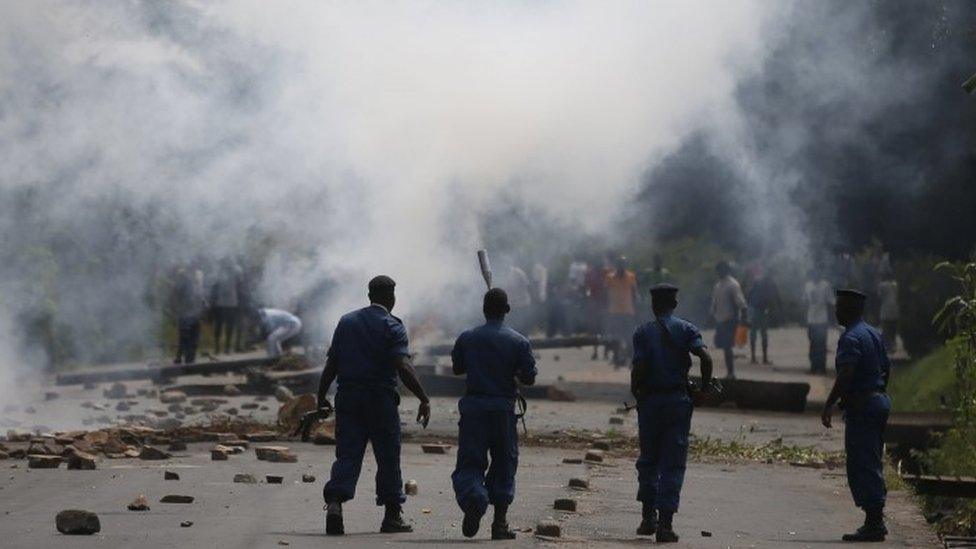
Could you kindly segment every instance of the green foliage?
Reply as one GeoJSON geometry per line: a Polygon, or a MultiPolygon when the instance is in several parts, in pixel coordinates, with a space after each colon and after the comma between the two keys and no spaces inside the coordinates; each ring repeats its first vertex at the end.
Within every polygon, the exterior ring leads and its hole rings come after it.
{"type": "Polygon", "coordinates": [[[932,320],[944,304],[955,292],[955,282],[943,271],[932,271],[940,260],[932,256],[915,256],[896,262],[894,266],[895,274],[899,287],[899,296],[900,316],[898,329],[907,352],[914,357],[921,357],[938,348],[945,340],[933,324],[932,320]]]}
{"type": "Polygon", "coordinates": [[[690,440],[689,453],[695,459],[715,459],[761,461],[769,463],[780,462],[806,466],[838,467],[843,465],[844,459],[842,452],[827,452],[814,446],[798,446],[785,444],[780,437],[764,444],[756,445],[736,440],[727,441],[708,437],[702,438],[692,435],[690,440]]]}
{"type": "Polygon", "coordinates": [[[892,399],[894,411],[907,412],[939,411],[942,397],[951,400],[955,395],[954,353],[949,343],[939,348],[908,366],[900,369],[892,376],[888,389],[892,399]]]}

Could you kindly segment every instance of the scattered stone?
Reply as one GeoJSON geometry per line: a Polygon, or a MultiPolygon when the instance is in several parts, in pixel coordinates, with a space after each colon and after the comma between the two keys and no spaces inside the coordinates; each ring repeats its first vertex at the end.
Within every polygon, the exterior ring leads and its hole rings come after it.
{"type": "Polygon", "coordinates": [[[604,462],[604,454],[602,450],[592,449],[586,451],[584,458],[585,461],[600,463],[604,462]]]}
{"type": "Polygon", "coordinates": [[[535,527],[535,533],[539,536],[557,538],[561,536],[561,529],[559,524],[554,522],[550,522],[541,522],[535,527]]]}
{"type": "Polygon", "coordinates": [[[180,524],[181,527],[186,528],[192,527],[194,523],[191,521],[182,521],[180,524]]]}
{"type": "Polygon", "coordinates": [[[9,458],[9,454],[5,451],[0,450],[0,460],[5,460],[9,458]]]}
{"type": "Polygon", "coordinates": [[[96,457],[89,453],[74,449],[67,457],[67,469],[72,470],[96,470],[96,457]]]}
{"type": "Polygon", "coordinates": [[[260,395],[256,397],[255,396],[255,400],[261,402],[267,401],[268,400],[268,396],[266,395],[260,395]]]}
{"type": "Polygon", "coordinates": [[[100,532],[100,523],[97,515],[91,512],[82,510],[63,510],[56,515],[56,527],[59,532],[66,535],[91,535],[100,532]]]}
{"type": "Polygon", "coordinates": [[[167,410],[172,413],[177,413],[181,412],[183,408],[180,404],[176,403],[169,405],[167,409],[167,410]]]}
{"type": "Polygon", "coordinates": [[[186,401],[187,397],[185,393],[178,391],[165,391],[159,395],[160,402],[164,404],[168,404],[181,403],[186,401]]]}
{"type": "Polygon", "coordinates": [[[121,412],[125,412],[130,410],[130,405],[125,401],[121,401],[116,404],[115,410],[121,412]]]}
{"type": "Polygon", "coordinates": [[[83,384],[83,389],[86,390],[93,390],[97,388],[97,384],[92,382],[87,382],[83,384]]]}
{"type": "Polygon", "coordinates": [[[211,457],[212,461],[227,461],[229,453],[222,447],[218,447],[211,450],[211,457]]]}
{"type": "Polygon", "coordinates": [[[229,415],[234,416],[238,415],[239,411],[235,408],[229,408],[224,412],[229,415]]]}
{"type": "Polygon", "coordinates": [[[252,474],[239,473],[234,475],[233,482],[235,483],[256,484],[257,480],[252,474]]]}
{"type": "Polygon", "coordinates": [[[568,464],[582,464],[583,460],[580,458],[564,458],[561,463],[568,464]]]}
{"type": "Polygon", "coordinates": [[[230,440],[221,441],[223,445],[230,447],[232,449],[232,453],[236,454],[243,453],[245,449],[249,448],[250,443],[246,440],[236,439],[232,439],[230,440]]]}
{"type": "Polygon", "coordinates": [[[260,405],[259,404],[255,402],[250,402],[252,403],[245,403],[241,405],[241,408],[245,410],[253,410],[258,409],[260,405]]]}
{"type": "Polygon", "coordinates": [[[313,483],[316,481],[316,477],[314,475],[308,474],[303,474],[302,477],[302,482],[307,483],[313,483]]]}
{"type": "Polygon", "coordinates": [[[560,498],[555,500],[554,505],[555,510],[571,512],[576,512],[577,508],[577,502],[575,499],[567,498],[560,498]]]}
{"type": "Polygon", "coordinates": [[[28,462],[28,468],[33,469],[58,469],[62,461],[62,457],[59,455],[44,455],[30,454],[27,456],[28,462]]]}
{"type": "Polygon", "coordinates": [[[174,441],[168,445],[168,452],[180,452],[187,451],[188,448],[186,442],[180,441],[174,441]]]}
{"type": "Polygon", "coordinates": [[[311,441],[316,445],[332,445],[336,444],[335,431],[335,423],[334,419],[329,421],[320,422],[315,425],[310,433],[311,441]]]}
{"type": "Polygon", "coordinates": [[[557,386],[549,385],[546,390],[546,396],[549,401],[572,402],[576,400],[575,394],[567,390],[556,387],[557,386]]]}
{"type": "Polygon", "coordinates": [[[275,441],[277,438],[277,433],[270,431],[263,431],[243,435],[247,441],[254,443],[263,443],[275,441]]]}
{"type": "Polygon", "coordinates": [[[33,436],[31,432],[18,429],[9,429],[6,434],[6,440],[9,442],[28,442],[33,436]]]}
{"type": "Polygon", "coordinates": [[[173,504],[188,504],[193,503],[195,498],[193,496],[181,495],[167,495],[160,499],[160,503],[173,504]]]}
{"type": "Polygon", "coordinates": [[[280,385],[275,388],[275,397],[279,402],[286,403],[294,398],[294,395],[292,391],[286,387],[280,385]]]}
{"type": "Polygon", "coordinates": [[[617,417],[610,417],[609,420],[609,424],[612,425],[622,425],[625,423],[624,422],[623,418],[617,417]]]}
{"type": "Polygon", "coordinates": [[[610,451],[610,442],[605,440],[597,440],[592,442],[592,448],[594,449],[604,451],[610,451]]]}
{"type": "Polygon", "coordinates": [[[138,458],[142,460],[165,460],[172,458],[171,454],[156,447],[148,445],[144,445],[138,453],[138,458]]]}
{"type": "Polygon", "coordinates": [[[33,406],[29,406],[24,409],[25,413],[30,414],[36,414],[36,410],[33,406]]]}
{"type": "Polygon", "coordinates": [[[16,448],[11,450],[7,453],[11,459],[25,459],[27,456],[26,450],[22,448],[16,448]]]}
{"type": "Polygon", "coordinates": [[[289,448],[280,446],[258,446],[255,449],[257,459],[263,461],[289,463],[293,463],[297,462],[297,456],[290,452],[289,448]]]}
{"type": "Polygon", "coordinates": [[[52,440],[44,439],[33,439],[27,450],[27,454],[50,455],[63,455],[65,452],[65,448],[59,444],[52,440]]]}
{"type": "Polygon", "coordinates": [[[422,444],[421,448],[424,454],[446,454],[451,447],[450,445],[440,444],[422,444]]]}
{"type": "Polygon", "coordinates": [[[172,480],[179,481],[180,477],[178,473],[171,471],[168,470],[164,471],[164,480],[172,480]]]}
{"type": "Polygon", "coordinates": [[[182,422],[176,418],[168,418],[155,421],[154,425],[156,428],[161,430],[168,431],[174,430],[179,428],[182,426],[182,422]]]}
{"type": "Polygon", "coordinates": [[[149,511],[150,509],[146,495],[140,495],[134,500],[128,504],[127,508],[131,511],[149,511]]]}
{"type": "Polygon", "coordinates": [[[289,432],[293,432],[298,426],[303,415],[317,409],[317,396],[310,393],[307,393],[288,400],[280,406],[277,417],[279,427],[283,430],[289,432]]]}
{"type": "Polygon", "coordinates": [[[418,485],[416,480],[410,479],[405,483],[404,487],[404,491],[406,495],[411,496],[416,496],[418,493],[418,485]]]}
{"type": "Polygon", "coordinates": [[[182,412],[187,415],[193,415],[197,413],[198,411],[196,408],[188,406],[183,408],[182,412]]]}
{"type": "Polygon", "coordinates": [[[231,396],[237,396],[241,394],[241,390],[237,386],[232,384],[227,384],[223,389],[224,394],[231,396]]]}
{"type": "Polygon", "coordinates": [[[266,482],[269,484],[282,484],[283,480],[283,476],[273,475],[266,475],[266,482]]]}
{"type": "Polygon", "coordinates": [[[53,392],[46,392],[45,395],[45,400],[48,401],[54,400],[60,397],[59,393],[53,392]]]}
{"type": "Polygon", "coordinates": [[[127,387],[124,384],[116,382],[111,385],[108,389],[103,390],[103,397],[111,399],[122,399],[127,397],[128,395],[127,387]]]}
{"type": "Polygon", "coordinates": [[[283,546],[287,546],[291,543],[284,540],[279,540],[278,543],[278,545],[283,546]]]}
{"type": "Polygon", "coordinates": [[[704,537],[712,537],[712,533],[710,531],[702,530],[701,532],[701,536],[704,537]]]}
{"type": "Polygon", "coordinates": [[[270,410],[268,406],[261,406],[260,409],[260,411],[268,411],[270,410]]]}
{"type": "Polygon", "coordinates": [[[583,489],[588,489],[589,485],[588,480],[579,478],[571,478],[568,484],[570,488],[583,489]]]}

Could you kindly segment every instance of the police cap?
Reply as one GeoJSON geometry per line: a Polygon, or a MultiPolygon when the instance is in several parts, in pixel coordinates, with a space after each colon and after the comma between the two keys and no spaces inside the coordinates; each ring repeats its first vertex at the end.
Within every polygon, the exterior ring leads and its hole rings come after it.
{"type": "Polygon", "coordinates": [[[838,289],[836,292],[836,297],[839,299],[846,299],[854,301],[863,303],[867,298],[866,294],[858,290],[854,289],[838,289]]]}
{"type": "Polygon", "coordinates": [[[677,286],[667,283],[660,283],[653,286],[650,290],[651,295],[655,297],[664,297],[673,296],[680,290],[677,286]]]}

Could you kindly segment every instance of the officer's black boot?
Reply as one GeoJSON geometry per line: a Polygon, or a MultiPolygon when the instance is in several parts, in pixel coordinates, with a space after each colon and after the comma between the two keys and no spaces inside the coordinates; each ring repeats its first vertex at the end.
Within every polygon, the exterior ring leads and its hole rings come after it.
{"type": "Polygon", "coordinates": [[[642,520],[637,530],[637,535],[648,536],[654,535],[657,531],[658,527],[658,513],[651,503],[643,503],[642,514],[642,520]]]}
{"type": "Polygon", "coordinates": [[[842,540],[850,542],[879,542],[884,541],[888,532],[884,522],[883,513],[883,508],[876,508],[874,509],[866,509],[865,522],[855,533],[843,535],[842,540]]]}
{"type": "Polygon", "coordinates": [[[475,536],[478,532],[480,528],[480,521],[484,513],[470,506],[464,513],[464,517],[462,523],[462,532],[465,537],[470,538],[475,536]]]}
{"type": "Polygon", "coordinates": [[[517,538],[515,532],[511,530],[507,522],[507,516],[508,505],[495,505],[494,510],[494,519],[491,528],[491,538],[494,540],[509,540],[517,538]]]}
{"type": "Polygon", "coordinates": [[[385,515],[381,525],[380,533],[406,533],[414,531],[411,525],[405,523],[402,517],[402,506],[398,504],[387,504],[385,508],[385,515]]]}
{"type": "Polygon", "coordinates": [[[332,536],[344,535],[344,528],[341,503],[336,502],[326,503],[326,534],[332,536]]]}
{"type": "Polygon", "coordinates": [[[660,543],[678,542],[679,538],[673,529],[673,512],[661,511],[659,514],[659,520],[656,535],[656,541],[660,543]]]}

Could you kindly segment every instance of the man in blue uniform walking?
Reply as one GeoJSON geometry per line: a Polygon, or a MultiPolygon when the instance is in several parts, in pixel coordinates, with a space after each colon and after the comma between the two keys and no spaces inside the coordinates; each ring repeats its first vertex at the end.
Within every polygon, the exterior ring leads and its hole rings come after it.
{"type": "Polygon", "coordinates": [[[886,389],[890,371],[890,364],[881,334],[862,319],[866,298],[865,294],[855,290],[838,290],[835,308],[837,320],[845,329],[838,342],[836,361],[837,376],[822,413],[822,424],[829,429],[832,424],[833,406],[839,401],[844,414],[846,463],[847,479],[855,504],[865,512],[865,523],[854,533],[843,535],[843,541],[864,542],[884,541],[887,531],[883,517],[886,493],[883,471],[883,436],[891,405],[886,389]]]}
{"type": "Polygon", "coordinates": [[[326,532],[330,535],[344,535],[342,503],[354,497],[367,442],[371,443],[377,464],[376,485],[376,503],[386,507],[380,531],[384,533],[411,532],[412,528],[403,521],[401,505],[405,501],[400,468],[400,420],[398,409],[397,377],[420,401],[417,419],[426,429],[430,414],[429,400],[410,362],[407,334],[401,320],[391,314],[395,301],[395,282],[387,276],[377,276],[369,282],[368,293],[370,306],[348,313],[341,318],[335,330],[318,391],[319,406],[324,408],[327,393],[334,379],[339,379],[336,400],[336,458],[323,494],[326,504],[326,532]]]}
{"type": "Polygon", "coordinates": [[[460,418],[457,462],[452,478],[456,499],[464,514],[462,533],[469,538],[477,534],[481,519],[490,503],[494,508],[494,518],[491,529],[492,539],[515,539],[515,533],[509,528],[506,516],[508,508],[514,499],[515,477],[518,461],[517,420],[515,412],[517,393],[516,379],[526,385],[534,384],[537,372],[531,346],[525,337],[502,322],[510,309],[507,295],[502,289],[494,288],[485,293],[483,307],[486,323],[459,335],[452,351],[453,372],[457,375],[466,374],[467,393],[459,402],[460,418]]]}
{"type": "Polygon", "coordinates": [[[677,305],[677,287],[669,284],[659,284],[650,289],[654,319],[638,327],[633,336],[634,349],[631,390],[637,401],[640,445],[640,454],[636,463],[639,485],[637,500],[642,503],[642,521],[637,530],[638,535],[656,535],[657,542],[677,542],[678,537],[673,528],[673,514],[677,512],[686,466],[692,407],[688,378],[692,354],[699,357],[703,389],[710,390],[712,377],[712,363],[697,326],[672,314],[677,305]]]}

